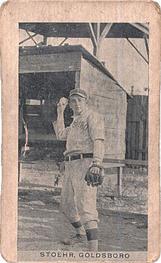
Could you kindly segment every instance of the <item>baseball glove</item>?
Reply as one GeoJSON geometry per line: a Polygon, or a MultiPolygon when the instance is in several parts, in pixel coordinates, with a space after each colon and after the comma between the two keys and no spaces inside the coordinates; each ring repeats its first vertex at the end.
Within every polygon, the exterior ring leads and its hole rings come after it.
{"type": "Polygon", "coordinates": [[[88,186],[92,185],[90,186],[94,187],[100,185],[103,183],[104,174],[104,170],[102,166],[96,164],[92,164],[89,168],[85,176],[85,181],[86,181],[88,186]],[[98,168],[98,173],[93,173],[92,168],[94,167],[98,168]]]}

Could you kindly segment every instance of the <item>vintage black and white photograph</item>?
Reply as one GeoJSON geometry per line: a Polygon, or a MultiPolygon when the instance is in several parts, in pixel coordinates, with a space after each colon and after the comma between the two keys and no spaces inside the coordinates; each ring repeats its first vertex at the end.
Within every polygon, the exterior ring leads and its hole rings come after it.
{"type": "Polygon", "coordinates": [[[18,143],[19,147],[18,176],[18,254],[24,262],[30,253],[32,261],[36,260],[32,252],[37,251],[39,256],[39,260],[74,260],[76,254],[80,260],[89,260],[92,256],[98,260],[129,259],[131,252],[147,253],[148,211],[148,101],[149,85],[148,81],[149,59],[149,27],[148,23],[143,24],[137,23],[100,23],[96,22],[36,23],[19,23],[19,130],[18,143]]]}

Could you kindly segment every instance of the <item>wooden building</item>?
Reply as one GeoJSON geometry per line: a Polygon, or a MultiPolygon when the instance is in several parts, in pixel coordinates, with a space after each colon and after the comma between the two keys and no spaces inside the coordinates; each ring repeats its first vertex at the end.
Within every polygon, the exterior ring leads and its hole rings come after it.
{"type": "MultiPolygon", "coordinates": [[[[65,147],[65,142],[57,140],[51,123],[57,118],[56,105],[61,96],[68,97],[70,90],[77,87],[85,90],[89,96],[89,105],[95,110],[104,115],[105,121],[105,131],[106,135],[105,148],[105,157],[115,159],[125,159],[125,138],[126,122],[127,100],[127,93],[117,82],[101,62],[81,46],[72,46],[67,45],[55,47],[51,46],[35,47],[30,47],[20,48],[19,69],[20,104],[20,126],[19,135],[20,147],[26,143],[33,146],[37,145],[42,148],[60,149],[60,143],[62,146],[62,153],[65,147]]],[[[65,122],[67,126],[71,123],[71,111],[68,107],[65,112],[65,122]]]]}
{"type": "Polygon", "coordinates": [[[127,120],[126,139],[126,159],[143,160],[148,160],[148,96],[144,96],[136,95],[138,96],[134,96],[128,100],[127,113],[127,120]]]}

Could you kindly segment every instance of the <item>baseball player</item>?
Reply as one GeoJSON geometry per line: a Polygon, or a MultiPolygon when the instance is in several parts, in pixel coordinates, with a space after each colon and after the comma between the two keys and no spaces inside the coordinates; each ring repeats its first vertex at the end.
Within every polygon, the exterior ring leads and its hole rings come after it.
{"type": "Polygon", "coordinates": [[[74,89],[70,91],[69,100],[69,105],[73,112],[73,120],[70,126],[65,128],[64,121],[64,111],[68,103],[67,98],[61,98],[57,106],[57,115],[58,113],[57,121],[53,123],[56,130],[57,138],[66,140],[65,163],[65,175],[62,189],[61,202],[61,209],[77,232],[76,237],[81,238],[85,232],[88,242],[88,250],[93,251],[98,251],[98,238],[97,234],[98,214],[96,207],[96,202],[97,186],[103,183],[103,172],[102,163],[104,155],[104,124],[103,117],[97,113],[93,112],[88,109],[88,101],[86,91],[79,89],[74,89]]]}

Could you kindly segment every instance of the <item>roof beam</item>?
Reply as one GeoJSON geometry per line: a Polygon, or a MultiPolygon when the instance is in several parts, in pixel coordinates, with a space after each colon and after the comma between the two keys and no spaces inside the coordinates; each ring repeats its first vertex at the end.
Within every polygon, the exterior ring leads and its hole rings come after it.
{"type": "Polygon", "coordinates": [[[126,37],[127,40],[130,44],[136,51],[144,60],[148,65],[149,63],[149,62],[142,54],[133,43],[132,41],[131,41],[127,38],[126,37]]]}
{"type": "Polygon", "coordinates": [[[31,37],[33,37],[37,35],[37,33],[32,34],[34,35],[28,37],[20,42],[19,41],[19,45],[23,44],[25,41],[26,43],[26,41],[31,39],[31,37]]]}
{"type": "Polygon", "coordinates": [[[131,25],[136,28],[143,32],[144,34],[149,35],[149,31],[147,27],[139,23],[133,23],[135,24],[132,23],[131,25]]]}
{"type": "Polygon", "coordinates": [[[67,36],[66,38],[63,38],[65,39],[61,41],[59,45],[60,46],[62,46],[68,38],[67,36]]]}
{"type": "Polygon", "coordinates": [[[100,23],[97,23],[97,42],[99,40],[100,36],[100,23]]]}
{"type": "Polygon", "coordinates": [[[104,40],[106,36],[110,30],[112,26],[112,23],[110,23],[106,24],[102,32],[100,32],[100,23],[97,23],[97,32],[96,30],[97,36],[97,44],[96,53],[96,57],[97,55],[98,59],[100,54],[99,53],[101,45],[103,38],[104,40]]]}
{"type": "Polygon", "coordinates": [[[148,58],[149,60],[149,48],[148,41],[146,36],[144,36],[144,41],[147,53],[148,58]]]}
{"type": "Polygon", "coordinates": [[[88,27],[90,36],[93,46],[93,54],[96,55],[97,53],[98,44],[95,33],[93,28],[92,23],[88,23],[88,27]]]}
{"type": "Polygon", "coordinates": [[[108,23],[108,25],[107,23],[103,30],[100,36],[99,41],[100,42],[106,37],[110,30],[112,26],[112,23],[108,23]]]}
{"type": "Polygon", "coordinates": [[[33,36],[27,31],[29,30],[26,30],[26,32],[28,35],[32,40],[37,47],[38,44],[35,40],[33,36]]]}
{"type": "Polygon", "coordinates": [[[93,23],[92,25],[95,36],[97,42],[98,42],[100,35],[100,23],[93,23]]]}
{"type": "Polygon", "coordinates": [[[97,41],[94,30],[92,24],[93,23],[88,23],[89,27],[89,31],[92,42],[94,46],[97,46],[97,41]]]}

